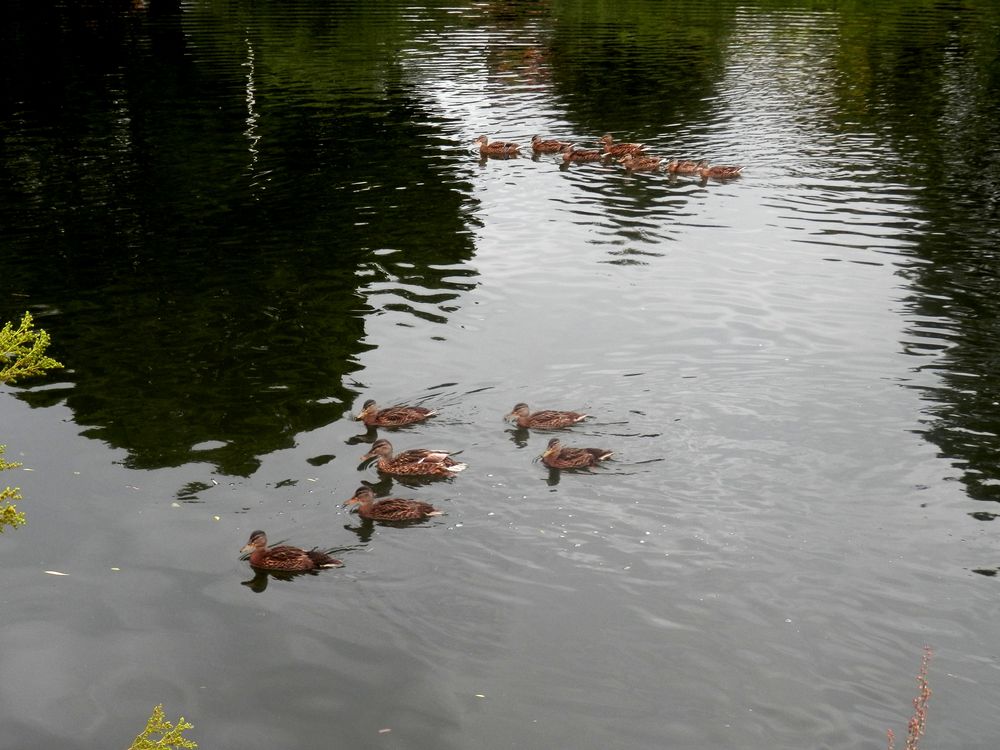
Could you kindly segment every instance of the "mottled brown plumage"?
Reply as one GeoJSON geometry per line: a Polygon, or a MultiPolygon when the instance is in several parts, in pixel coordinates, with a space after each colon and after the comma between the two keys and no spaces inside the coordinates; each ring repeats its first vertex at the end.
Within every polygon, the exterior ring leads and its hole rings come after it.
{"type": "Polygon", "coordinates": [[[317,549],[307,550],[285,545],[280,545],[268,548],[266,534],[259,529],[251,533],[248,543],[241,550],[241,554],[249,554],[249,563],[254,569],[277,571],[306,571],[343,566],[342,562],[332,557],[328,552],[317,549]]]}
{"type": "Polygon", "coordinates": [[[520,149],[519,145],[513,142],[499,141],[490,142],[486,135],[481,135],[474,141],[479,147],[480,154],[484,156],[512,156],[517,155],[520,149]]]}
{"type": "Polygon", "coordinates": [[[370,451],[361,458],[361,462],[373,458],[378,458],[377,469],[384,473],[402,475],[426,475],[449,476],[465,469],[467,465],[455,461],[447,451],[424,449],[410,449],[393,456],[391,443],[384,439],[379,439],[374,442],[370,451]]]}
{"type": "Polygon", "coordinates": [[[532,150],[536,153],[559,153],[564,152],[571,148],[573,144],[557,140],[543,140],[538,135],[534,135],[531,140],[532,150]]]}
{"type": "Polygon", "coordinates": [[[666,171],[672,174],[677,174],[686,175],[695,174],[700,167],[700,163],[692,160],[682,160],[674,159],[667,163],[666,171]]]}
{"type": "Polygon", "coordinates": [[[613,138],[610,134],[606,134],[600,139],[604,155],[618,158],[629,154],[634,155],[642,153],[645,149],[644,145],[636,143],[614,143],[613,138]]]}
{"type": "Polygon", "coordinates": [[[564,428],[581,421],[589,415],[572,411],[542,410],[531,413],[527,404],[518,402],[513,408],[511,412],[504,417],[505,420],[513,420],[520,427],[547,430],[564,428]]]}
{"type": "Polygon", "coordinates": [[[379,409],[375,401],[370,399],[364,403],[361,411],[355,418],[370,426],[399,427],[422,421],[436,414],[436,411],[422,407],[400,405],[379,409]]]}
{"type": "Polygon", "coordinates": [[[427,502],[397,498],[385,498],[376,501],[373,490],[365,486],[360,486],[355,492],[353,497],[346,502],[345,506],[357,505],[357,512],[362,518],[383,521],[409,521],[418,520],[443,514],[427,502]]]}
{"type": "Polygon", "coordinates": [[[546,451],[541,455],[542,462],[547,466],[554,469],[561,469],[582,468],[595,465],[600,461],[607,459],[612,455],[612,451],[594,448],[586,448],[564,447],[556,437],[549,441],[546,451]]]}
{"type": "Polygon", "coordinates": [[[631,154],[627,154],[618,160],[627,169],[634,172],[639,171],[654,171],[658,168],[661,161],[661,157],[642,157],[631,154]]]}
{"type": "Polygon", "coordinates": [[[563,153],[563,159],[565,163],[574,162],[587,162],[600,161],[604,156],[601,151],[597,150],[583,149],[577,149],[572,146],[563,153]]]}
{"type": "Polygon", "coordinates": [[[703,178],[711,178],[722,179],[733,178],[739,176],[743,170],[743,166],[727,165],[718,165],[710,166],[706,160],[702,160],[698,165],[696,173],[703,178]]]}

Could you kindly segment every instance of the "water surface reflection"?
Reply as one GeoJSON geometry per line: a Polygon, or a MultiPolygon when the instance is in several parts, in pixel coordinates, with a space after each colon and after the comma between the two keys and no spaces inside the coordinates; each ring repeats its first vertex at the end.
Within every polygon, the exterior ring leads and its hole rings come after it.
{"type": "Polygon", "coordinates": [[[0,319],[34,309],[70,372],[1,400],[3,439],[28,466],[29,526],[2,538],[8,584],[0,663],[5,735],[12,747],[92,747],[131,733],[157,701],[194,719],[202,746],[402,743],[412,747],[617,746],[867,746],[904,721],[920,647],[930,640],[941,653],[933,731],[964,748],[993,735],[990,650],[997,637],[991,576],[997,567],[988,502],[995,499],[994,291],[997,10],[992,5],[912,2],[819,9],[794,3],[635,2],[616,8],[587,0],[447,4],[150,2],[147,9],[93,22],[62,6],[23,11],[41,22],[0,50],[14,86],[1,88],[0,233],[10,294],[0,301],[0,319]],[[534,133],[590,145],[606,132],[662,155],[747,164],[743,179],[725,183],[628,173],[615,163],[561,165],[558,156],[480,161],[471,141],[482,133],[527,144],[534,133]],[[357,464],[371,442],[389,433],[361,428],[351,417],[365,399],[433,405],[439,417],[391,436],[401,446],[461,448],[470,468],[452,481],[405,484],[357,464]],[[536,460],[548,437],[510,429],[501,418],[516,401],[593,413],[566,441],[612,448],[615,462],[590,472],[552,474],[536,460]],[[287,581],[252,578],[233,552],[254,527],[345,546],[344,570],[287,581]],[[357,522],[340,505],[361,481],[443,506],[447,516],[404,529],[357,522]]]}

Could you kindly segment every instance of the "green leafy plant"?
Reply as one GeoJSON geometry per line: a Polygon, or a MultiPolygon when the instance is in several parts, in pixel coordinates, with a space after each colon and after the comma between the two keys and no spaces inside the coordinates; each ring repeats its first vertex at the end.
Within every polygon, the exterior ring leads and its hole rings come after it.
{"type": "Polygon", "coordinates": [[[162,704],[155,706],[144,730],[133,741],[128,750],[162,750],[193,749],[198,747],[197,743],[184,737],[182,733],[194,727],[181,716],[176,725],[166,720],[162,704]]]}
{"type": "MultiPolygon", "coordinates": [[[[5,526],[14,528],[25,524],[24,514],[18,511],[15,502],[22,499],[19,488],[7,486],[0,490],[0,533],[3,533],[5,526]]],[[[0,444],[0,471],[16,468],[22,464],[16,462],[7,462],[2,457],[6,446],[0,444]]]]}
{"type": "Polygon", "coordinates": [[[49,334],[43,329],[34,330],[33,319],[29,311],[25,313],[18,328],[14,329],[8,321],[0,331],[0,382],[13,383],[20,378],[44,374],[46,370],[64,367],[61,363],[44,354],[50,342],[49,334]]]}
{"type": "MultiPolygon", "coordinates": [[[[0,331],[0,383],[12,383],[20,378],[44,374],[46,370],[64,367],[61,363],[44,354],[50,342],[47,332],[42,329],[34,330],[32,315],[26,311],[18,328],[14,329],[11,323],[7,322],[0,331]]],[[[8,526],[14,528],[25,524],[25,515],[19,512],[15,503],[22,499],[19,488],[7,486],[0,490],[0,534],[8,526]]],[[[16,468],[21,465],[16,462],[6,462],[1,458],[6,446],[0,446],[0,471],[16,468]]]]}

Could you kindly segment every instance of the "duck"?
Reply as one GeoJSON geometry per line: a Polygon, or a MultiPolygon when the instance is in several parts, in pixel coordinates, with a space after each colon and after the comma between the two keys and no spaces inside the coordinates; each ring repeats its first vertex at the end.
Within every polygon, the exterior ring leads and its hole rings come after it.
{"type": "Polygon", "coordinates": [[[487,135],[481,135],[474,142],[479,145],[479,151],[482,156],[510,156],[517,155],[520,150],[520,146],[514,142],[499,141],[489,142],[487,135]]]}
{"type": "Polygon", "coordinates": [[[418,448],[404,451],[394,456],[392,445],[386,439],[378,439],[372,445],[371,450],[359,459],[363,461],[373,458],[378,458],[377,467],[382,473],[401,475],[423,475],[450,476],[465,469],[467,464],[457,462],[451,458],[451,452],[418,448]]]}
{"type": "Polygon", "coordinates": [[[346,502],[345,506],[357,505],[357,512],[360,517],[371,520],[388,521],[406,521],[419,520],[430,517],[443,515],[442,511],[425,502],[398,498],[386,498],[375,501],[374,490],[366,486],[360,486],[354,493],[353,497],[346,502]]]}
{"type": "Polygon", "coordinates": [[[587,162],[600,161],[604,155],[601,151],[588,149],[578,149],[571,145],[570,148],[563,152],[563,159],[565,163],[574,162],[587,162]]]}
{"type": "Polygon", "coordinates": [[[680,174],[684,175],[695,174],[700,167],[700,162],[689,160],[682,160],[674,159],[669,161],[666,167],[666,171],[671,174],[680,174]]]}
{"type": "Polygon", "coordinates": [[[564,152],[572,147],[572,143],[555,140],[543,140],[538,135],[534,135],[531,140],[532,149],[536,153],[557,153],[564,152]]]}
{"type": "Polygon", "coordinates": [[[354,419],[362,421],[369,426],[398,427],[418,423],[438,413],[434,410],[421,407],[400,405],[379,409],[375,401],[371,399],[364,402],[361,412],[354,419]]]}
{"type": "Polygon", "coordinates": [[[505,415],[504,419],[509,421],[513,419],[519,428],[530,428],[546,430],[553,429],[558,429],[570,426],[588,417],[589,415],[572,411],[548,410],[541,410],[531,413],[527,404],[523,403],[517,403],[509,414],[505,415]]]}
{"type": "Polygon", "coordinates": [[[600,140],[603,150],[604,156],[621,157],[627,154],[636,155],[642,153],[645,149],[644,145],[636,143],[614,143],[612,135],[606,133],[600,140]]]}
{"type": "Polygon", "coordinates": [[[603,449],[591,448],[564,447],[558,438],[554,438],[549,441],[547,448],[541,456],[542,462],[550,468],[557,469],[583,468],[595,465],[600,461],[605,460],[612,455],[612,451],[603,449]]]}
{"type": "Polygon", "coordinates": [[[653,171],[657,170],[661,161],[661,157],[653,157],[639,156],[629,153],[618,159],[619,163],[623,164],[627,170],[635,172],[638,171],[653,171]]]}
{"type": "Polygon", "coordinates": [[[266,533],[261,530],[256,530],[251,533],[248,543],[240,550],[241,554],[249,554],[249,563],[254,569],[273,571],[311,571],[344,566],[341,560],[333,558],[328,552],[315,548],[308,550],[286,545],[280,545],[268,548],[266,533]]]}
{"type": "Polygon", "coordinates": [[[723,179],[736,177],[740,175],[744,166],[726,165],[718,165],[710,166],[707,160],[703,160],[698,163],[696,173],[703,178],[711,178],[723,179]]]}

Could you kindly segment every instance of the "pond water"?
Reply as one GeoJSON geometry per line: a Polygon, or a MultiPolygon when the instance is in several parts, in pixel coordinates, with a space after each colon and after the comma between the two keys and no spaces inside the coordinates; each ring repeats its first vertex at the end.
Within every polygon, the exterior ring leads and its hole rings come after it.
{"type": "Polygon", "coordinates": [[[21,488],[28,525],[0,536],[0,749],[126,747],[156,704],[193,722],[200,747],[572,748],[882,748],[887,728],[904,738],[923,646],[933,647],[926,747],[995,748],[1000,728],[994,705],[1000,681],[997,508],[1000,491],[1000,385],[996,365],[1000,167],[1000,10],[988,2],[842,3],[558,0],[428,3],[155,1],[20,4],[0,23],[0,243],[3,273],[0,322],[32,312],[66,370],[0,388],[0,441],[23,467],[0,478],[21,488]],[[592,147],[604,132],[663,156],[745,165],[743,176],[729,181],[628,172],[616,162],[564,165],[559,155],[530,156],[534,133],[592,147]],[[559,436],[568,444],[613,449],[614,459],[591,471],[551,472],[537,460],[551,434],[518,430],[502,419],[517,401],[593,415],[559,436]],[[238,553],[254,528],[295,545],[336,547],[345,567],[289,580],[254,575],[238,553]],[[428,483],[384,479],[359,460],[377,436],[401,449],[423,446],[460,450],[469,469],[453,479],[428,483]],[[437,504],[446,514],[410,528],[364,523],[341,506],[360,484],[437,504]],[[439,416],[401,431],[366,430],[351,418],[366,399],[433,406],[439,416]],[[481,160],[472,143],[479,134],[523,144],[521,158],[481,160]]]}

